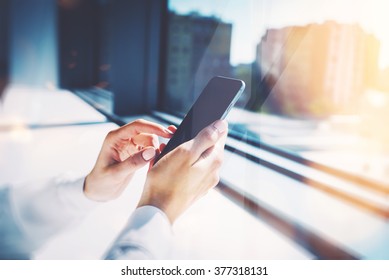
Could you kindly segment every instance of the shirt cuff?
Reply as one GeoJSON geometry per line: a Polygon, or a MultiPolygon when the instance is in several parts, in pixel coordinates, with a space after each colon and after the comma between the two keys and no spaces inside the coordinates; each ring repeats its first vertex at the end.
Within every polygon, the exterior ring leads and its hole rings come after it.
{"type": "Polygon", "coordinates": [[[78,211],[88,211],[101,204],[101,202],[91,200],[85,196],[84,191],[84,185],[85,177],[77,178],[72,178],[67,177],[63,178],[56,178],[55,183],[57,190],[58,196],[65,204],[70,206],[78,211]]]}
{"type": "Polygon", "coordinates": [[[167,217],[164,212],[157,208],[152,206],[143,206],[136,209],[130,218],[129,222],[113,245],[106,258],[109,259],[168,259],[170,255],[173,241],[173,234],[171,225],[167,217]]]}

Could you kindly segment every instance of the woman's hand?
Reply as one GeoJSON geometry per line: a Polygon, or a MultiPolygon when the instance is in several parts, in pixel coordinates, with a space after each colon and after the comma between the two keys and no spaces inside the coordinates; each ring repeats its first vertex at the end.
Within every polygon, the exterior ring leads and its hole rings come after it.
{"type": "Polygon", "coordinates": [[[159,144],[157,135],[166,138],[171,138],[175,130],[174,126],[167,128],[155,123],[140,119],[119,128],[108,133],[105,139],[101,150],[93,170],[87,175],[84,185],[84,192],[86,196],[92,200],[99,201],[106,201],[118,198],[130,181],[136,171],[150,162],[155,157],[159,144]]]}
{"type": "Polygon", "coordinates": [[[171,223],[191,205],[198,199],[208,192],[208,190],[216,185],[219,181],[219,170],[223,160],[223,152],[228,129],[227,122],[219,120],[204,129],[192,140],[184,143],[166,155],[153,166],[149,171],[142,196],[140,201],[138,207],[149,205],[154,206],[162,210],[168,217],[171,223]]]}

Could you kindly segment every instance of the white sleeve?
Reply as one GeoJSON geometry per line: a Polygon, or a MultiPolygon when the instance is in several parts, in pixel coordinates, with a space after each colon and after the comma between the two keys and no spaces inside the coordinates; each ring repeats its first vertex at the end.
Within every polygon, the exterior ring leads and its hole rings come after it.
{"type": "Polygon", "coordinates": [[[152,206],[144,206],[135,210],[130,219],[127,225],[112,246],[106,255],[106,259],[167,259],[169,258],[173,240],[173,235],[170,223],[164,212],[157,208],[152,206]]]}
{"type": "MultiPolygon", "coordinates": [[[[12,223],[18,230],[19,234],[11,236],[4,236],[4,240],[12,241],[14,245],[15,250],[23,251],[23,254],[27,255],[37,249],[51,237],[68,226],[84,218],[89,211],[99,203],[87,199],[83,193],[84,178],[75,179],[71,178],[62,177],[59,178],[27,184],[20,185],[9,189],[8,194],[8,208],[7,212],[8,218],[8,224],[12,223]]],[[[4,228],[8,225],[2,225],[4,228]]]]}

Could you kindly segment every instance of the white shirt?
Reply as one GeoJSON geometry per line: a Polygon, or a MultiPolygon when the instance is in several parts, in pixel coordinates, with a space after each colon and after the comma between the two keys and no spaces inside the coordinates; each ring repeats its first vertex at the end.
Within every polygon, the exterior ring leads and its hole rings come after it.
{"type": "MultiPolygon", "coordinates": [[[[69,226],[81,221],[90,211],[100,203],[92,201],[85,197],[83,190],[84,178],[75,179],[67,178],[57,178],[52,180],[37,182],[33,184],[10,187],[0,187],[0,259],[23,259],[30,258],[31,254],[41,246],[54,235],[69,226]]],[[[167,259],[172,243],[172,232],[170,223],[166,216],[160,209],[150,206],[144,206],[135,210],[126,226],[106,254],[106,259],[167,259]]]]}

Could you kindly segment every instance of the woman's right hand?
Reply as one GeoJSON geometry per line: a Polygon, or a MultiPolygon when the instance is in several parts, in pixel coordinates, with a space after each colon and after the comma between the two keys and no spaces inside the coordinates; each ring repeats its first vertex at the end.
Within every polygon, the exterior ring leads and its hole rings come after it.
{"type": "Polygon", "coordinates": [[[204,129],[193,139],[184,143],[166,155],[153,166],[149,171],[142,196],[140,201],[138,207],[149,205],[154,206],[162,210],[167,216],[172,223],[189,207],[197,200],[204,195],[219,182],[219,170],[223,160],[223,155],[224,147],[228,130],[228,125],[226,121],[218,120],[204,129]]]}

